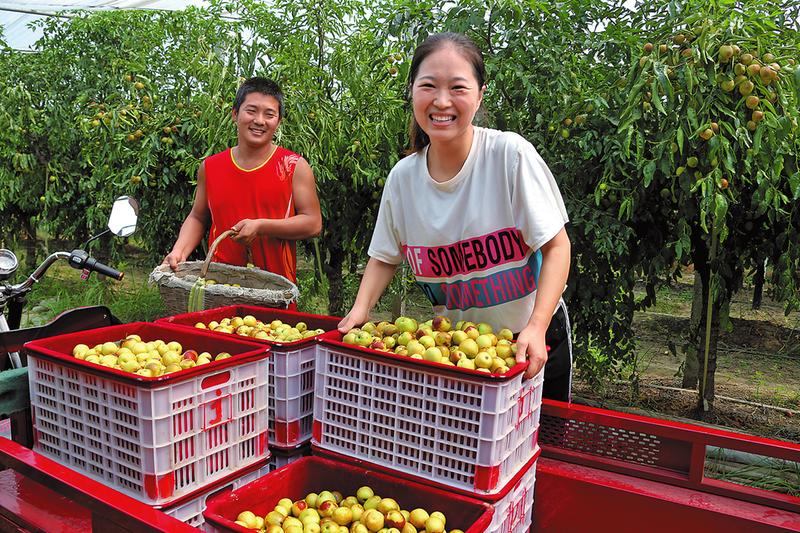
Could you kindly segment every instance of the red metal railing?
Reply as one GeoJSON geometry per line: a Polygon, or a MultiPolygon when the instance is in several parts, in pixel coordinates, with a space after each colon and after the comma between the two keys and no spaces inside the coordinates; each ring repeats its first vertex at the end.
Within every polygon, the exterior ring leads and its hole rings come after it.
{"type": "Polygon", "coordinates": [[[800,467],[800,444],[785,442],[697,425],[657,419],[544,399],[539,438],[543,456],[568,462],[720,495],[800,513],[800,498],[777,492],[710,478],[705,475],[707,462],[707,447],[713,447],[734,450],[785,461],[800,467]]]}
{"type": "Polygon", "coordinates": [[[160,531],[179,532],[196,532],[196,529],[155,509],[30,450],[8,439],[0,438],[0,465],[10,468],[65,497],[88,510],[91,514],[93,532],[123,531],[152,532],[160,531]]]}

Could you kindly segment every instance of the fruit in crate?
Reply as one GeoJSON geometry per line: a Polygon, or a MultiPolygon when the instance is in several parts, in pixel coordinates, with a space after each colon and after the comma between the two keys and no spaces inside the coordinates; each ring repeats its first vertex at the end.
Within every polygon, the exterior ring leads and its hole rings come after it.
{"type": "Polygon", "coordinates": [[[213,355],[208,352],[199,353],[192,349],[183,350],[182,345],[176,341],[165,341],[160,339],[146,342],[137,335],[133,334],[118,342],[109,341],[90,347],[85,344],[78,344],[73,347],[72,354],[76,359],[139,375],[145,377],[155,377],[179,371],[231,357],[229,353],[223,352],[213,355]]]}
{"type": "Polygon", "coordinates": [[[354,328],[344,335],[342,341],[347,344],[370,348],[377,351],[426,360],[466,369],[502,375],[515,365],[516,346],[511,329],[503,328],[496,333],[490,324],[460,321],[453,326],[449,318],[442,316],[437,316],[423,323],[408,317],[400,317],[393,323],[385,321],[377,323],[367,322],[359,328],[354,328]]]}
{"type": "Polygon", "coordinates": [[[208,329],[214,331],[279,342],[294,342],[324,333],[324,329],[309,329],[305,322],[300,321],[293,325],[277,319],[270,322],[264,322],[251,315],[224,318],[219,321],[197,322],[194,327],[201,329],[208,329]]]}
{"type": "MultiPolygon", "coordinates": [[[[235,523],[239,526],[269,533],[342,533],[346,530],[351,533],[370,533],[396,531],[403,533],[443,533],[447,520],[443,513],[419,508],[408,510],[402,509],[395,499],[376,495],[370,487],[364,486],[358,489],[355,495],[345,497],[338,491],[323,491],[319,493],[310,493],[305,498],[294,501],[288,498],[281,498],[272,510],[262,517],[249,510],[242,511],[236,518],[235,523]]],[[[451,529],[449,533],[464,533],[459,529],[451,529]]]]}

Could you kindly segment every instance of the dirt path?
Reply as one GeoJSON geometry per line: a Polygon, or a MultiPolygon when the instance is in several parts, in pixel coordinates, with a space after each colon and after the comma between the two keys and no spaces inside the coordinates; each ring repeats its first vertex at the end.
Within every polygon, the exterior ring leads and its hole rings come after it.
{"type": "MultiPolygon", "coordinates": [[[[735,298],[731,305],[729,329],[721,333],[718,346],[717,395],[784,409],[778,410],[720,399],[716,402],[714,414],[705,421],[746,432],[800,442],[800,318],[794,313],[785,317],[782,305],[765,297],[760,310],[751,310],[752,289],[745,288],[735,298]]],[[[692,293],[692,278],[690,274],[684,282],[659,293],[659,301],[654,310],[637,313],[634,318],[634,330],[637,336],[637,368],[640,378],[639,392],[635,395],[628,384],[614,382],[604,391],[593,391],[580,382],[576,384],[576,393],[590,401],[621,409],[629,408],[646,410],[680,418],[695,419],[696,393],[663,389],[681,387],[681,370],[684,359],[683,336],[689,325],[692,293]],[[670,349],[669,340],[677,347],[677,354],[670,349]]]]}

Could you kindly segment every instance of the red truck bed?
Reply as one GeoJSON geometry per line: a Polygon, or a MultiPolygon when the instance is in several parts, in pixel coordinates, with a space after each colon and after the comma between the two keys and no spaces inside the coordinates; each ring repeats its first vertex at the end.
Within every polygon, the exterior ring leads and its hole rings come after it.
{"type": "MultiPolygon", "coordinates": [[[[684,424],[582,406],[544,401],[539,442],[543,450],[538,468],[535,497],[533,530],[540,532],[626,531],[671,532],[685,530],[737,532],[800,531],[800,498],[768,490],[757,489],[710,477],[709,450],[720,449],[761,456],[800,468],[800,445],[745,435],[691,424],[684,424]]],[[[0,530],[83,531],[191,531],[187,525],[66,468],[8,440],[0,438],[0,464],[11,469],[0,473],[0,530]]]]}

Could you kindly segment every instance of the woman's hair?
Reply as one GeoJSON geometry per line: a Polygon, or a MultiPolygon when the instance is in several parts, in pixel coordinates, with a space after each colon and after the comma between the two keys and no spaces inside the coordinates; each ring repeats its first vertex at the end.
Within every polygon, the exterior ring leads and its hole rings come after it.
{"type": "MultiPolygon", "coordinates": [[[[485,85],[485,67],[482,53],[475,43],[466,35],[450,32],[432,34],[422,43],[416,49],[410,65],[408,91],[410,100],[411,90],[418,74],[420,64],[431,54],[447,46],[452,46],[466,59],[471,63],[480,88],[485,85]]],[[[410,146],[408,153],[416,153],[430,143],[430,139],[417,122],[412,112],[409,128],[410,146]]]]}

